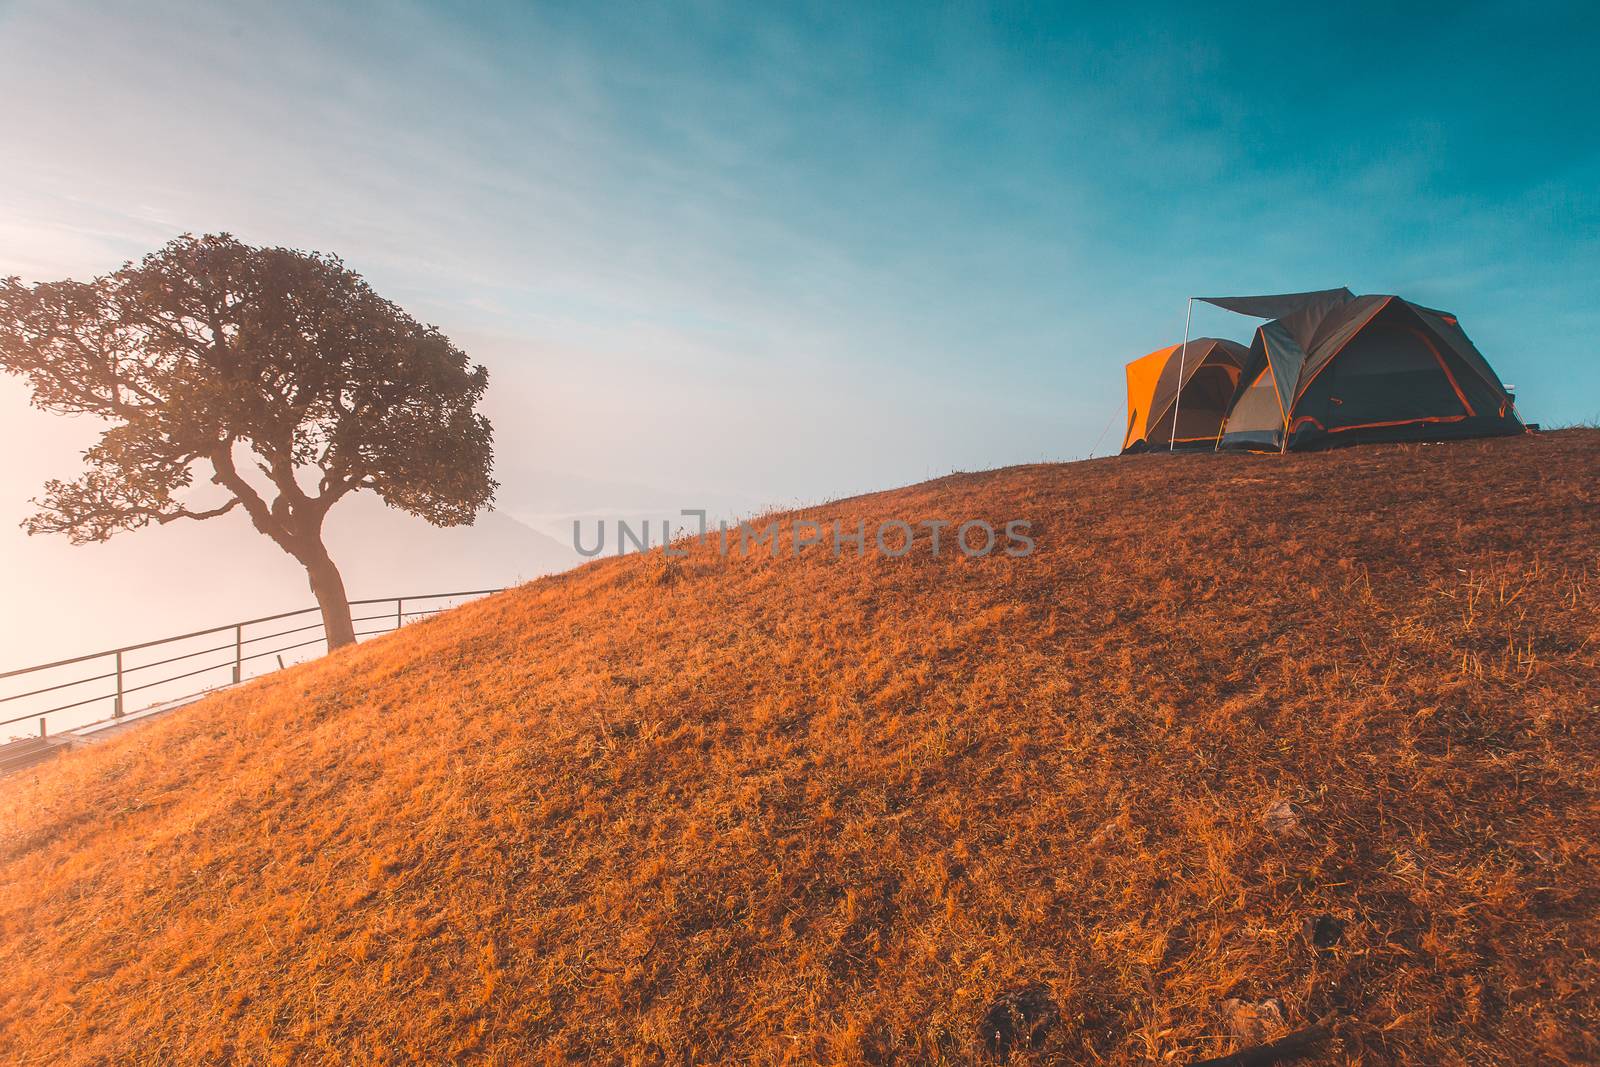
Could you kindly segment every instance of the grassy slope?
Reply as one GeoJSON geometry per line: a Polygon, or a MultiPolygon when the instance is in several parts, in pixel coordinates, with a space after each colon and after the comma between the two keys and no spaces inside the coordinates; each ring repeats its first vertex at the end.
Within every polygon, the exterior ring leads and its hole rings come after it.
{"type": "Polygon", "coordinates": [[[814,509],[817,518],[1032,518],[1040,550],[1030,558],[829,560],[613,559],[527,586],[201,704],[126,740],[0,783],[0,1061],[17,1063],[354,1061],[909,1062],[966,1058],[981,1009],[1000,990],[1045,981],[1064,1013],[1039,1062],[1175,1062],[1232,1048],[1217,1012],[1222,999],[1280,997],[1289,1025],[1333,1013],[1328,1063],[1581,1062],[1599,1056],[1600,798],[1600,433],[1573,431],[1535,438],[1280,457],[1156,456],[966,474],[814,509]],[[1344,944],[1320,959],[1300,940],[1303,919],[1322,911],[1349,922],[1344,944]],[[1298,829],[1262,817],[1279,800],[1298,806],[1298,829]]]}

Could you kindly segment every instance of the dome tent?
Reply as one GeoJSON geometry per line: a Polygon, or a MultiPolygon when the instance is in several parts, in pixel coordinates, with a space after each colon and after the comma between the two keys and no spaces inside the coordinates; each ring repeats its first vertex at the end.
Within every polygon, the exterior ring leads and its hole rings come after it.
{"type": "Polygon", "coordinates": [[[1217,447],[1259,451],[1309,450],[1363,442],[1429,440],[1514,434],[1526,431],[1507,390],[1451,314],[1419,306],[1394,295],[1356,296],[1347,289],[1256,297],[1195,298],[1238,313],[1268,319],[1254,334],[1217,447]]]}
{"type": "Polygon", "coordinates": [[[1236,392],[1248,350],[1236,342],[1214,338],[1199,338],[1158,350],[1127,364],[1128,414],[1122,451],[1126,454],[1154,449],[1214,448],[1230,403],[1236,392]]]}

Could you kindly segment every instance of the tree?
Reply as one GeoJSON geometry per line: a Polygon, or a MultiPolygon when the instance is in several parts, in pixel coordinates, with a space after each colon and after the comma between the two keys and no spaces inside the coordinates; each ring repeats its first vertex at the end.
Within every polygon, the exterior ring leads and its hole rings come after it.
{"type": "Polygon", "coordinates": [[[87,469],[74,481],[49,480],[37,513],[23,524],[29,533],[64,533],[76,544],[105,540],[118,531],[184,519],[207,520],[242,507],[253,525],[303,565],[322,614],[330,649],[355,641],[343,580],[325,548],[322,533],[330,507],[349,493],[370,488],[390,505],[442,526],[466,525],[493,502],[492,427],[476,409],[488,376],[443,335],[382,298],[335,256],[281,248],[255,248],[224,235],[182,236],[137,262],[89,282],[64,281],[26,285],[13,276],[0,283],[0,368],[28,379],[38,409],[96,415],[113,423],[84,455],[87,469]],[[188,504],[179,495],[205,470],[227,498],[210,506],[188,504]]]}

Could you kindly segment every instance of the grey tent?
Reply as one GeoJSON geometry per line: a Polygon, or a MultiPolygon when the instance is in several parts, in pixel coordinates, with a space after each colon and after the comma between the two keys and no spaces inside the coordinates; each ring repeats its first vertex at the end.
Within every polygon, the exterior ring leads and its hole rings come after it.
{"type": "Polygon", "coordinates": [[[1516,434],[1525,431],[1508,390],[1451,314],[1420,306],[1393,295],[1357,296],[1343,288],[1316,292],[1265,296],[1195,298],[1244,315],[1271,319],[1256,330],[1220,435],[1219,448],[1271,451],[1308,450],[1359,442],[1424,440],[1516,434]]]}

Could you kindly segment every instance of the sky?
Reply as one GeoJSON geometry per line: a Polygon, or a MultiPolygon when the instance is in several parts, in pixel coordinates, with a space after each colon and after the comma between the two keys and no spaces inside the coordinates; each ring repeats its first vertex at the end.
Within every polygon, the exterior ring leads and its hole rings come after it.
{"type": "MultiPolygon", "coordinates": [[[[948,472],[1114,452],[1123,411],[1123,363],[1182,337],[1186,296],[1352,287],[1452,310],[1519,397],[1524,417],[1550,425],[1600,418],[1600,301],[1600,64],[1600,18],[1582,5],[1448,5],[1279,7],[957,5],[545,4],[57,4],[0,0],[0,273],[41,280],[102,274],[183,232],[231,232],[246,241],[336,252],[381,293],[442,330],[488,368],[503,515],[556,537],[568,516],[697,506],[745,512],[905,484],[948,472]]],[[[8,647],[77,646],[91,589],[118,635],[248,613],[271,597],[180,598],[170,610],[130,614],[115,568],[10,534],[45,477],[72,475],[94,425],[31,411],[20,383],[0,379],[0,547],[9,570],[59,578],[60,602],[8,647]]],[[[211,562],[252,568],[277,550],[228,517],[211,562]]],[[[1201,305],[1194,332],[1247,338],[1255,323],[1201,305]]],[[[129,534],[130,546],[149,545],[171,529],[129,534]]]]}

